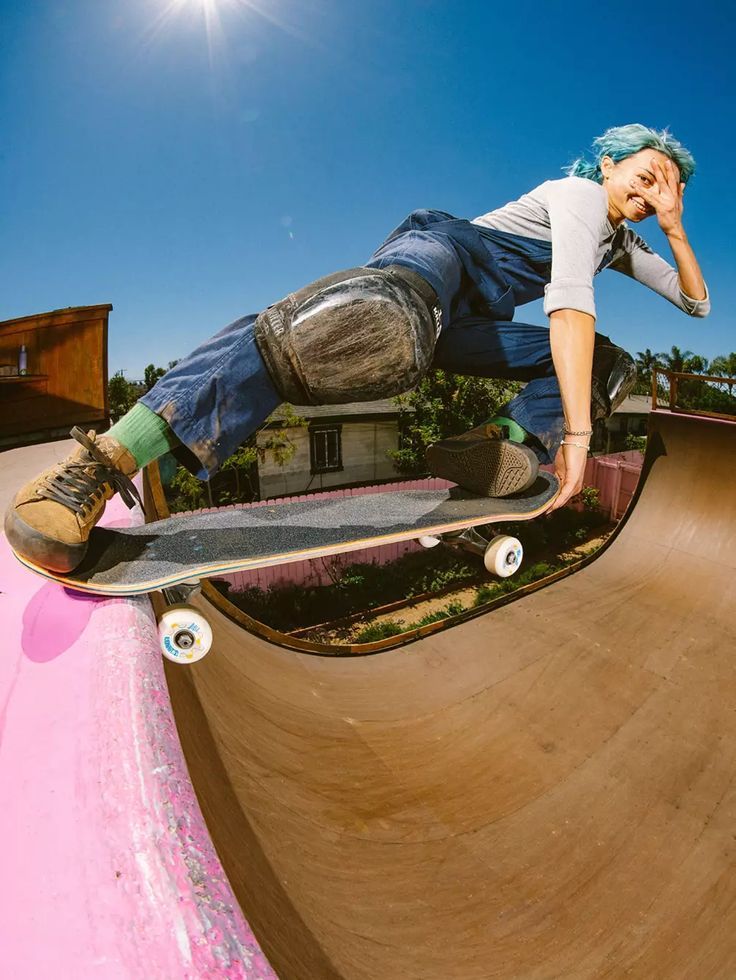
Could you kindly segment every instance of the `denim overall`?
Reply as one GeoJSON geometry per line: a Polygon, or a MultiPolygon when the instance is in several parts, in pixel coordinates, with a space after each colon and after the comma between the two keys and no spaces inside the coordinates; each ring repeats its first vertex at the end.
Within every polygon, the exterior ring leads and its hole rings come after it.
{"type": "MultiPolygon", "coordinates": [[[[433,286],[442,307],[443,321],[432,365],[454,373],[528,382],[522,392],[500,410],[498,414],[513,419],[540,442],[535,451],[543,464],[552,461],[563,433],[563,410],[551,354],[549,328],[512,321],[516,306],[541,297],[551,272],[551,244],[497,232],[439,211],[413,211],[366,262],[366,267],[407,266],[425,278],[433,286]]],[[[281,402],[255,342],[253,327],[257,314],[250,314],[231,323],[171,369],[140,401],[151,410],[165,419],[184,447],[175,454],[201,479],[213,475],[224,461],[257,430],[281,402]]]]}

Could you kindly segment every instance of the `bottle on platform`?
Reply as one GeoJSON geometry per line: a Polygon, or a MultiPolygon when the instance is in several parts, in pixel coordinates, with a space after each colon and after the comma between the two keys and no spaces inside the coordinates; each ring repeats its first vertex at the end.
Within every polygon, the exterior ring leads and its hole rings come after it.
{"type": "Polygon", "coordinates": [[[27,360],[27,349],[25,344],[23,344],[20,349],[18,361],[18,371],[19,375],[28,375],[27,360]]]}

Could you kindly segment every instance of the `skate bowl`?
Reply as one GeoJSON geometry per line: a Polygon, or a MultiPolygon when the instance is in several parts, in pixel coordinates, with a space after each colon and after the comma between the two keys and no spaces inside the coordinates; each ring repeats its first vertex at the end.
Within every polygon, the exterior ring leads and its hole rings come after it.
{"type": "Polygon", "coordinates": [[[167,676],[185,756],[214,843],[246,918],[282,980],[461,980],[632,977],[731,979],[736,972],[736,656],[736,495],[733,491],[736,423],[657,412],[651,417],[648,453],[635,503],[606,547],[579,571],[501,607],[400,648],[370,656],[331,658],[291,651],[241,628],[202,598],[217,637],[211,654],[190,670],[167,664],[167,676]]]}
{"type": "MultiPolygon", "coordinates": [[[[202,597],[198,601],[215,628],[215,645],[207,658],[190,667],[166,664],[167,690],[150,607],[146,599],[80,599],[20,568],[0,537],[0,606],[5,612],[5,655],[0,661],[0,827],[3,873],[0,976],[70,978],[243,978],[247,980],[550,980],[554,978],[724,978],[736,975],[736,614],[736,423],[657,412],[651,416],[647,459],[633,507],[605,548],[572,574],[474,618],[374,656],[324,657],[288,649],[244,629],[202,597]]],[[[66,452],[61,443],[4,453],[4,486],[13,487],[66,452]]],[[[111,508],[109,521],[128,521],[127,512],[111,508]]]]}

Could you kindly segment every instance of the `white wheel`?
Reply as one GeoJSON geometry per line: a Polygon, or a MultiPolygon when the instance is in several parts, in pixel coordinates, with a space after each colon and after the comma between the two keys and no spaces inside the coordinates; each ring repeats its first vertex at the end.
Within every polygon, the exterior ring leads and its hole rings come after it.
{"type": "Polygon", "coordinates": [[[441,539],[435,536],[425,535],[427,536],[422,536],[417,539],[418,542],[422,547],[427,549],[435,547],[441,543],[441,539]]]}
{"type": "Polygon", "coordinates": [[[520,541],[516,538],[504,535],[499,535],[490,542],[484,556],[484,564],[487,571],[499,577],[508,577],[514,574],[521,565],[523,557],[523,548],[520,541]]]}
{"type": "Polygon", "coordinates": [[[200,612],[188,606],[168,607],[159,621],[159,636],[162,653],[170,661],[181,664],[190,664],[202,659],[210,650],[213,638],[211,626],[200,612]]]}

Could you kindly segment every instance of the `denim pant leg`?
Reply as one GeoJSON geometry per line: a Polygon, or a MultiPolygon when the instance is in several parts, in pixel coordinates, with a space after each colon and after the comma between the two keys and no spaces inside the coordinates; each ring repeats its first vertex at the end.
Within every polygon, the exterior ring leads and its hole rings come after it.
{"type": "Polygon", "coordinates": [[[456,248],[448,236],[421,229],[407,231],[389,241],[376,250],[366,263],[366,267],[379,269],[394,265],[406,266],[424,278],[434,289],[442,310],[443,325],[447,325],[452,304],[461,286],[463,274],[463,264],[456,248]]]}
{"type": "Polygon", "coordinates": [[[255,341],[253,325],[257,317],[253,314],[238,319],[210,338],[163,376],[151,390],[140,399],[141,403],[164,419],[184,446],[184,451],[175,451],[180,460],[202,480],[214,474],[220,466],[265,420],[283,400],[274,386],[255,341]]]}
{"type": "Polygon", "coordinates": [[[539,441],[539,446],[532,445],[542,463],[553,461],[563,434],[564,420],[559,387],[553,364],[549,328],[515,322],[496,321],[475,317],[467,317],[456,321],[441,331],[432,365],[456,374],[524,381],[528,382],[522,392],[499,410],[499,414],[514,420],[539,441]]]}

